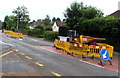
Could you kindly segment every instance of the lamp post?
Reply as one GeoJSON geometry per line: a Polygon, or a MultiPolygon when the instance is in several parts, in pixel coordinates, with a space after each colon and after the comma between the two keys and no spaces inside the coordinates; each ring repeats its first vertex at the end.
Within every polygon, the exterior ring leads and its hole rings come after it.
{"type": "Polygon", "coordinates": [[[16,31],[18,32],[19,20],[19,14],[17,17],[17,24],[16,31]]]}

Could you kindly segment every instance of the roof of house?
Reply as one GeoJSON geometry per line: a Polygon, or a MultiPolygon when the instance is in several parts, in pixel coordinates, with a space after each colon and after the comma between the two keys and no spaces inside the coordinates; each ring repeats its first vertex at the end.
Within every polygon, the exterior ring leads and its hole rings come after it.
{"type": "Polygon", "coordinates": [[[120,17],[120,10],[118,10],[113,13],[108,16],[113,16],[117,18],[120,17]]]}
{"type": "Polygon", "coordinates": [[[42,24],[43,24],[43,21],[38,21],[34,23],[35,25],[42,24]]]}
{"type": "Polygon", "coordinates": [[[60,21],[56,21],[56,25],[59,26],[63,26],[67,23],[60,21]]]}
{"type": "Polygon", "coordinates": [[[44,22],[40,20],[37,20],[37,21],[33,23],[28,25],[29,26],[33,26],[41,24],[44,24],[44,22]]]}

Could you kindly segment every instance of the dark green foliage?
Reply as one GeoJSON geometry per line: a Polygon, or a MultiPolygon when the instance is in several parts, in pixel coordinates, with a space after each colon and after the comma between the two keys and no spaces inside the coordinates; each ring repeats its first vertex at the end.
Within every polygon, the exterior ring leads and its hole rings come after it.
{"type": "Polygon", "coordinates": [[[119,36],[120,30],[120,18],[104,17],[106,18],[96,18],[82,21],[76,28],[78,33],[80,34],[96,37],[101,37],[106,38],[106,43],[110,44],[111,45],[115,46],[115,50],[118,50],[116,51],[120,50],[120,48],[117,47],[120,45],[120,44],[118,44],[120,41],[120,34],[119,36]]]}
{"type": "Polygon", "coordinates": [[[82,2],[80,3],[75,2],[71,4],[70,8],[67,8],[64,14],[66,18],[67,27],[68,25],[72,31],[76,26],[82,22],[81,18],[88,19],[92,19],[96,17],[103,17],[103,15],[102,11],[99,10],[95,7],[85,5],[84,6],[82,2]]]}
{"type": "Polygon", "coordinates": [[[52,31],[52,26],[45,26],[44,29],[46,31],[52,31]]]}
{"type": "Polygon", "coordinates": [[[44,31],[51,31],[52,29],[52,27],[50,26],[39,25],[34,28],[35,29],[30,29],[28,33],[29,36],[38,37],[39,38],[43,38],[44,34],[44,31]]]}
{"type": "Polygon", "coordinates": [[[34,30],[29,30],[28,35],[31,36],[41,38],[43,37],[44,30],[40,29],[32,29],[34,30]]]}
{"type": "Polygon", "coordinates": [[[45,41],[46,40],[54,41],[58,36],[58,32],[52,31],[45,31],[44,34],[45,41]]]}
{"type": "Polygon", "coordinates": [[[39,25],[37,26],[33,29],[29,30],[28,35],[31,36],[41,38],[43,38],[44,30],[44,26],[43,25],[39,25]]]}
{"type": "Polygon", "coordinates": [[[24,5],[22,6],[18,6],[13,12],[12,10],[13,15],[14,13],[16,17],[16,24],[18,25],[18,29],[26,28],[26,26],[30,20],[29,17],[28,13],[29,13],[26,7],[24,5]]]}
{"type": "Polygon", "coordinates": [[[16,17],[14,16],[5,16],[5,17],[2,28],[4,29],[11,30],[15,30],[16,22],[16,17]]]}
{"type": "Polygon", "coordinates": [[[46,18],[43,20],[44,24],[44,25],[49,26],[51,26],[51,20],[49,15],[46,15],[46,18]]]}

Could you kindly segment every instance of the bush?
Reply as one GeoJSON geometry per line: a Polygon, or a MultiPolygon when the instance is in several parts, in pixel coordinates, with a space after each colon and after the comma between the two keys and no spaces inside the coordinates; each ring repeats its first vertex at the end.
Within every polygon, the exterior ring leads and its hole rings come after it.
{"type": "Polygon", "coordinates": [[[58,36],[58,32],[52,31],[45,31],[44,34],[44,39],[47,40],[54,41],[58,36]]]}
{"type": "Polygon", "coordinates": [[[29,30],[28,35],[29,36],[38,37],[39,38],[43,38],[44,30],[40,29],[32,29],[34,30],[29,30]]]}
{"type": "Polygon", "coordinates": [[[45,31],[52,31],[52,26],[46,26],[44,27],[45,31]]]}
{"type": "Polygon", "coordinates": [[[104,17],[106,18],[99,18],[89,19],[84,21],[78,24],[80,25],[75,29],[80,32],[77,32],[84,35],[87,35],[95,37],[101,37],[106,38],[106,43],[110,44],[110,45],[114,46],[116,51],[120,51],[120,47],[119,49],[118,47],[120,44],[117,43],[120,42],[120,34],[119,36],[120,30],[120,18],[104,17]]]}

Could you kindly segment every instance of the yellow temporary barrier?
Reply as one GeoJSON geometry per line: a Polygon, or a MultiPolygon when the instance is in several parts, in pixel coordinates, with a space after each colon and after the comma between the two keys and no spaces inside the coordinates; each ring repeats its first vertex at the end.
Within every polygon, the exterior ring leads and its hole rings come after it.
{"type": "Polygon", "coordinates": [[[6,36],[9,37],[10,37],[12,33],[15,33],[13,31],[9,30],[3,30],[3,34],[4,32],[6,36]]]}
{"type": "Polygon", "coordinates": [[[23,34],[21,33],[14,32],[10,30],[3,30],[3,33],[5,33],[7,37],[16,38],[22,38],[23,36],[23,34]]]}
{"type": "Polygon", "coordinates": [[[13,33],[13,31],[9,30],[4,30],[3,33],[13,33]]]}
{"type": "Polygon", "coordinates": [[[59,48],[66,51],[67,52],[71,54],[82,55],[83,56],[96,57],[100,57],[100,53],[101,49],[106,49],[108,51],[109,55],[109,57],[113,57],[113,51],[114,47],[104,43],[96,43],[96,41],[106,40],[103,38],[97,38],[86,36],[81,35],[80,38],[74,38],[74,40],[70,41],[65,40],[65,38],[63,39],[62,37],[62,40],[55,39],[54,46],[57,48],[59,48]]]}
{"type": "Polygon", "coordinates": [[[23,36],[23,34],[22,33],[18,33],[14,32],[15,33],[11,33],[11,37],[14,38],[22,38],[23,36]]]}

